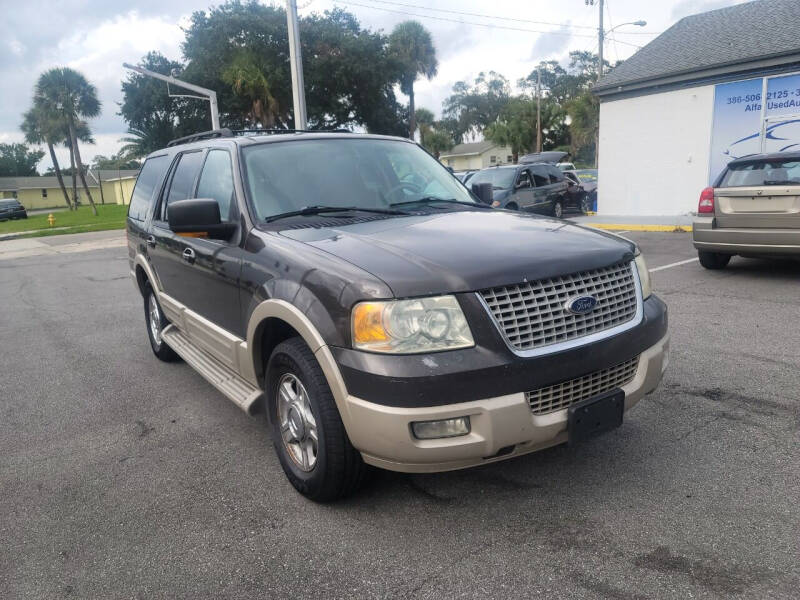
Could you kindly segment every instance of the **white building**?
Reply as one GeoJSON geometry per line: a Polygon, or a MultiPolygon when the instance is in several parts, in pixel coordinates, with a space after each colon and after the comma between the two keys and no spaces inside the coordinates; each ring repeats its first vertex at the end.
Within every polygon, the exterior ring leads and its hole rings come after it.
{"type": "Polygon", "coordinates": [[[439,159],[442,163],[456,171],[480,169],[501,164],[513,164],[513,154],[511,148],[507,146],[503,147],[489,141],[481,141],[479,142],[458,144],[449,151],[442,153],[439,159]]]}
{"type": "Polygon", "coordinates": [[[730,159],[748,154],[800,148],[800,0],[760,0],[684,18],[603,77],[593,89],[600,101],[598,213],[609,215],[677,215],[695,211],[701,190],[713,182],[730,159]]]}

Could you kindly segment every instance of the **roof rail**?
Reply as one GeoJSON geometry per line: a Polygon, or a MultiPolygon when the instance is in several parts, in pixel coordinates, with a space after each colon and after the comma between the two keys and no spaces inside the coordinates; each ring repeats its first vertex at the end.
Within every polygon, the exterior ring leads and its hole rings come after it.
{"type": "Polygon", "coordinates": [[[166,147],[172,147],[197,141],[208,139],[232,137],[234,136],[233,132],[228,128],[221,128],[219,129],[203,132],[202,132],[179,138],[173,140],[168,143],[166,147]]]}
{"type": "Polygon", "coordinates": [[[233,135],[237,136],[258,135],[277,135],[291,133],[353,133],[349,130],[345,129],[323,130],[304,130],[277,128],[252,128],[248,129],[241,129],[233,130],[233,135]]]}

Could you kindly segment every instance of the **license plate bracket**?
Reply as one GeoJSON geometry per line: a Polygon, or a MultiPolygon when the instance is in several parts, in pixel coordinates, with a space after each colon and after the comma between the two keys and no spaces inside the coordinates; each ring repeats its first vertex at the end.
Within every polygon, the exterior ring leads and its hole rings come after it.
{"type": "Polygon", "coordinates": [[[618,427],[622,424],[623,420],[625,393],[620,389],[616,389],[588,399],[570,406],[568,410],[568,434],[570,443],[580,442],[599,434],[618,427]]]}

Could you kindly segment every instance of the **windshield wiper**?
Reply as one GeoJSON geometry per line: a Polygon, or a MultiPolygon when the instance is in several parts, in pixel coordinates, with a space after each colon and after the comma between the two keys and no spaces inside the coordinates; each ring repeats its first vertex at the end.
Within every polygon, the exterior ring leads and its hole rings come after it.
{"type": "Polygon", "coordinates": [[[322,213],[356,212],[366,212],[391,215],[403,215],[408,214],[398,210],[374,208],[368,208],[352,206],[348,207],[318,205],[304,207],[298,210],[273,215],[265,219],[266,222],[272,222],[279,219],[295,216],[314,215],[322,213]]]}
{"type": "Polygon", "coordinates": [[[462,205],[483,209],[492,209],[488,205],[472,202],[463,201],[450,198],[450,199],[431,196],[426,196],[419,199],[390,204],[393,206],[404,206],[422,203],[428,203],[437,202],[462,205]]]}

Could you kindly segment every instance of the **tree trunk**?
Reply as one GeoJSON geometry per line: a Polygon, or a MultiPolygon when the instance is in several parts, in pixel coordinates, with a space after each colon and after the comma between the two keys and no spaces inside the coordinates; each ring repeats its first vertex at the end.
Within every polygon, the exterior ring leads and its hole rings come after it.
{"type": "Polygon", "coordinates": [[[70,114],[69,119],[69,132],[72,145],[74,148],[74,155],[81,181],[92,209],[93,215],[97,217],[98,213],[87,184],[83,168],[76,136],[75,133],[74,123],[70,114]]]}
{"type": "Polygon", "coordinates": [[[76,169],[74,155],[74,150],[70,142],[69,150],[70,152],[70,161],[72,184],[72,199],[74,210],[77,210],[78,206],[77,188],[76,169]]]}
{"type": "Polygon", "coordinates": [[[46,142],[55,173],[66,202],[70,210],[74,210],[64,183],[63,178],[55,153],[53,145],[48,138],[46,142]]]}
{"type": "Polygon", "coordinates": [[[414,92],[412,83],[410,87],[409,98],[409,108],[410,114],[409,127],[410,131],[409,134],[409,138],[413,140],[416,127],[415,110],[414,92]]]}

